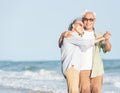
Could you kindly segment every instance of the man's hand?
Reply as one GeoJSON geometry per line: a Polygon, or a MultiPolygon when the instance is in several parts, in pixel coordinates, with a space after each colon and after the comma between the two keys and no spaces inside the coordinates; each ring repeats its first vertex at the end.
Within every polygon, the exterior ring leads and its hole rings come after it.
{"type": "Polygon", "coordinates": [[[103,36],[105,39],[106,40],[110,38],[111,34],[110,32],[106,32],[103,36]]]}

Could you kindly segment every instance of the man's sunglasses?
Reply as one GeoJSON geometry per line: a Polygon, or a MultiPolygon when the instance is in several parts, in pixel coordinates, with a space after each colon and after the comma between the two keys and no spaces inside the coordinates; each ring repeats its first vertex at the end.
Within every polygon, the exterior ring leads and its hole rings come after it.
{"type": "Polygon", "coordinates": [[[88,18],[90,19],[86,18],[81,19],[84,21],[88,21],[93,22],[95,20],[92,18],[88,18]]]}

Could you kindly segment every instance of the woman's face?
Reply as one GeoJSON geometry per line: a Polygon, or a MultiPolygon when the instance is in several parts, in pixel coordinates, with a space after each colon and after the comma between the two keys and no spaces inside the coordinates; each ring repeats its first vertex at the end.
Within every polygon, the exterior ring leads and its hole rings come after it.
{"type": "Polygon", "coordinates": [[[84,28],[83,23],[81,20],[77,20],[73,25],[74,30],[80,34],[83,32],[83,26],[84,28]]]}

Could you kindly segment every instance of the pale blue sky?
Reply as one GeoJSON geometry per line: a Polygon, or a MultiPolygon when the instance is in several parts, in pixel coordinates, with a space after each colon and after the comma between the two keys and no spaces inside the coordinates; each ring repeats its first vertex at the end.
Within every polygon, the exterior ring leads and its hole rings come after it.
{"type": "Polygon", "coordinates": [[[97,21],[95,25],[95,27],[98,31],[103,32],[107,30],[109,30],[112,34],[112,36],[110,40],[112,44],[112,51],[109,53],[105,54],[101,53],[102,54],[102,58],[109,59],[120,59],[120,48],[119,50],[120,44],[120,34],[119,28],[120,14],[119,10],[120,6],[120,1],[118,0],[67,0],[0,0],[0,60],[18,60],[16,61],[23,60],[60,60],[60,50],[57,45],[59,36],[63,31],[67,30],[67,28],[71,21],[75,18],[80,16],[81,14],[85,9],[94,11],[97,15],[97,21]]]}

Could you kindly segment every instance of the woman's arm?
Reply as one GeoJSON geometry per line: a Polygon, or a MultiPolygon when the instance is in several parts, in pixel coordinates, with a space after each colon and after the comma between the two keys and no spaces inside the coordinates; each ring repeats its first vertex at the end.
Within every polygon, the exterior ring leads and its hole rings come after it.
{"type": "Polygon", "coordinates": [[[61,48],[63,41],[64,38],[66,37],[70,37],[71,36],[70,31],[66,31],[62,33],[59,39],[58,44],[59,48],[61,48]]]}
{"type": "Polygon", "coordinates": [[[96,41],[93,43],[97,43],[103,40],[105,40],[105,38],[103,36],[94,40],[96,41]]]}
{"type": "Polygon", "coordinates": [[[58,44],[59,48],[61,48],[63,40],[63,33],[62,33],[59,39],[58,44]]]}
{"type": "Polygon", "coordinates": [[[106,42],[107,47],[109,47],[110,46],[108,40],[110,38],[111,34],[110,32],[106,32],[102,37],[95,39],[95,43],[99,42],[103,40],[107,41],[106,42]]]}

